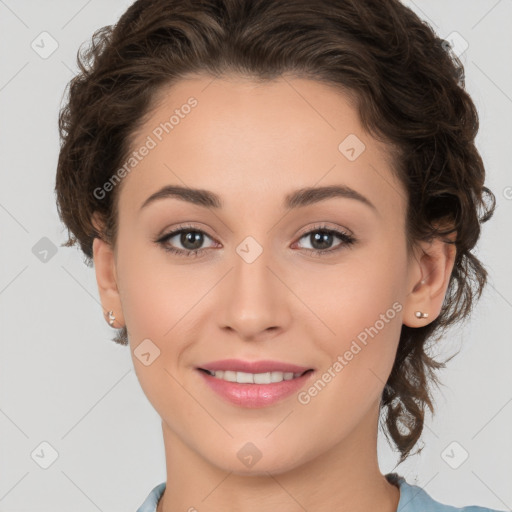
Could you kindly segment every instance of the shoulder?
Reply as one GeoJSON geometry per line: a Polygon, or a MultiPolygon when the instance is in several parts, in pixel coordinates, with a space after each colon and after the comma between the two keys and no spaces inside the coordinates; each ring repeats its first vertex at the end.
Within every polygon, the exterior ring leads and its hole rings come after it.
{"type": "Polygon", "coordinates": [[[152,489],[147,497],[140,507],[138,508],[136,512],[156,512],[158,502],[164,491],[166,486],[165,481],[152,489]]]}
{"type": "MultiPolygon", "coordinates": [[[[386,474],[386,478],[392,483],[399,486],[400,492],[400,497],[397,512],[503,512],[498,510],[474,505],[459,508],[441,503],[433,499],[428,493],[418,486],[407,483],[403,477],[394,473],[386,474]]],[[[163,482],[152,489],[150,493],[136,512],[156,512],[157,504],[165,489],[167,483],[163,482]]]]}
{"type": "Polygon", "coordinates": [[[420,487],[406,482],[404,478],[394,473],[386,475],[387,480],[399,486],[400,492],[400,497],[397,512],[502,512],[497,510],[475,505],[460,507],[461,508],[441,503],[435,500],[424,490],[420,487]]]}

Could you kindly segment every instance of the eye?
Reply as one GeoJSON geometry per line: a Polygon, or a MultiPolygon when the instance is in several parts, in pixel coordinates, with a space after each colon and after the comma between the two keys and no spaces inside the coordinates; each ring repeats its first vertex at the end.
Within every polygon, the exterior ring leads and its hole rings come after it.
{"type": "Polygon", "coordinates": [[[179,229],[173,231],[156,240],[166,251],[175,254],[186,256],[195,256],[207,250],[207,248],[202,248],[205,237],[211,239],[205,232],[191,226],[180,226],[179,229]],[[182,244],[183,249],[173,247],[177,244],[182,244]],[[175,238],[171,246],[170,242],[175,238]]]}
{"type": "Polygon", "coordinates": [[[351,235],[345,232],[327,227],[328,226],[320,225],[302,235],[299,240],[305,239],[310,241],[312,248],[304,249],[310,254],[320,256],[330,253],[336,252],[355,243],[355,238],[351,235]],[[334,248],[330,248],[335,237],[342,241],[334,248]]]}

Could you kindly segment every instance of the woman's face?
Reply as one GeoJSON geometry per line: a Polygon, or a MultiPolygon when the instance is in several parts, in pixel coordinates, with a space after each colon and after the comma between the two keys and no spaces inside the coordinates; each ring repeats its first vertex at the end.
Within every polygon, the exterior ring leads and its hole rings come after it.
{"type": "MultiPolygon", "coordinates": [[[[302,79],[282,79],[262,85],[242,78],[221,79],[197,76],[175,84],[137,133],[132,148],[138,154],[126,165],[119,202],[119,229],[113,269],[119,295],[116,320],[127,325],[134,366],[144,392],[162,418],[165,442],[195,453],[213,465],[238,473],[281,472],[341,447],[359,450],[376,435],[379,399],[395,358],[401,328],[414,285],[424,277],[415,258],[408,258],[405,235],[406,190],[394,176],[385,147],[364,132],[356,112],[343,95],[324,84],[302,79]],[[285,384],[231,384],[198,369],[224,359],[277,362],[274,371],[284,363],[312,370],[296,381],[285,380],[285,384]],[[166,187],[180,187],[182,197],[177,193],[147,199],[166,187]],[[196,190],[218,197],[218,205],[199,197],[196,190]],[[169,233],[181,229],[185,231],[164,239],[169,233]],[[185,254],[199,248],[198,255],[185,254]]],[[[264,365],[252,373],[264,373],[271,368],[264,365]]],[[[426,323],[409,319],[412,326],[426,323]]],[[[96,239],[95,250],[103,243],[96,239]]]]}

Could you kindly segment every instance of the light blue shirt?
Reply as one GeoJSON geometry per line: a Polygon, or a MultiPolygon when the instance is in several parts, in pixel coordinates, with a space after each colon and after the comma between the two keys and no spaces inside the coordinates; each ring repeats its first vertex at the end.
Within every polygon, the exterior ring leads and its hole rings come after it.
{"type": "MultiPolygon", "coordinates": [[[[397,512],[501,512],[499,511],[479,506],[467,506],[460,508],[440,503],[432,498],[422,489],[415,485],[408,484],[403,477],[394,473],[386,474],[386,478],[392,483],[399,486],[400,491],[400,495],[397,512]]],[[[156,512],[157,504],[165,489],[167,483],[163,482],[154,488],[136,512],[156,512]]]]}

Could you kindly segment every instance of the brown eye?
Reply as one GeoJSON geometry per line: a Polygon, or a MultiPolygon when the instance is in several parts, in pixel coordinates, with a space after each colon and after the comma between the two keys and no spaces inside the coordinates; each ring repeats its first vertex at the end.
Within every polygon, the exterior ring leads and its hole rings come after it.
{"type": "Polygon", "coordinates": [[[168,252],[185,256],[195,256],[208,249],[202,247],[205,241],[205,237],[211,239],[207,234],[197,228],[187,227],[182,227],[165,235],[156,241],[159,244],[168,252]],[[176,247],[176,245],[181,246],[182,247],[176,247]]]}
{"type": "Polygon", "coordinates": [[[355,242],[355,238],[348,234],[334,229],[318,227],[301,236],[300,240],[305,239],[309,241],[311,245],[311,248],[306,248],[305,251],[318,255],[322,255],[328,253],[333,253],[346,247],[351,245],[355,242]],[[335,248],[331,248],[336,238],[342,241],[335,248]]]}

